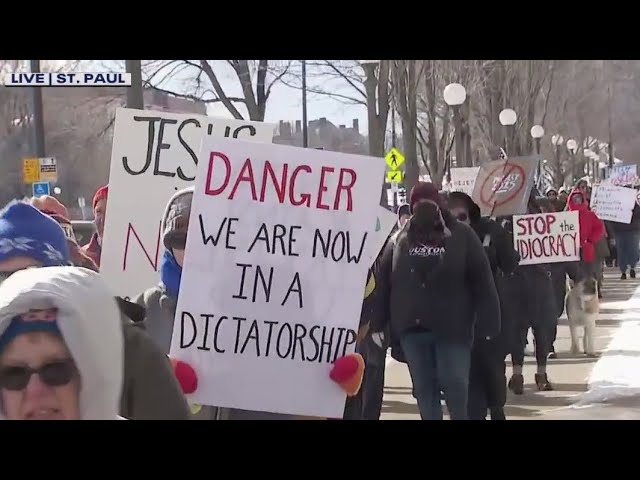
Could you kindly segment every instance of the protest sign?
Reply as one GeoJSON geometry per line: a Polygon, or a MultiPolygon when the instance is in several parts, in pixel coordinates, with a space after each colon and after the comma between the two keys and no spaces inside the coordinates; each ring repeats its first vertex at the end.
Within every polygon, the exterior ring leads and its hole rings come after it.
{"type": "Polygon", "coordinates": [[[451,183],[447,184],[447,190],[451,192],[458,191],[462,192],[472,197],[476,180],[480,167],[459,167],[451,169],[451,183]]]}
{"type": "Polygon", "coordinates": [[[195,178],[198,152],[203,137],[224,137],[255,140],[260,142],[271,143],[275,126],[266,123],[193,115],[130,109],[118,109],[116,114],[109,182],[109,194],[101,260],[101,273],[115,293],[122,296],[134,296],[159,282],[158,263],[163,251],[160,226],[165,207],[170,198],[176,191],[192,185],[195,178]]]}
{"type": "Polygon", "coordinates": [[[635,185],[638,181],[637,168],[637,164],[630,165],[614,166],[611,170],[610,176],[602,182],[612,184],[618,186],[631,185],[635,185]]]}
{"type": "Polygon", "coordinates": [[[330,379],[331,362],[354,350],[370,259],[367,254],[380,215],[379,192],[386,164],[379,158],[251,142],[207,138],[203,141],[190,218],[185,260],[172,338],[171,356],[189,363],[197,372],[198,388],[188,399],[194,403],[249,410],[312,416],[342,417],[346,398],[344,391],[330,379]]]}
{"type": "Polygon", "coordinates": [[[579,216],[578,212],[567,212],[518,215],[513,217],[514,232],[514,247],[520,255],[520,265],[525,265],[545,263],[580,261],[580,245],[579,216]]]}
{"type": "Polygon", "coordinates": [[[637,192],[635,189],[611,185],[603,183],[593,187],[591,197],[590,205],[591,209],[601,220],[617,222],[627,224],[631,223],[632,214],[636,199],[637,192]]]}
{"type": "Polygon", "coordinates": [[[514,157],[506,159],[498,160],[485,163],[481,166],[476,179],[472,197],[475,203],[480,207],[482,215],[496,217],[501,216],[522,214],[526,213],[530,193],[533,186],[534,174],[539,160],[535,157],[514,157]]]}

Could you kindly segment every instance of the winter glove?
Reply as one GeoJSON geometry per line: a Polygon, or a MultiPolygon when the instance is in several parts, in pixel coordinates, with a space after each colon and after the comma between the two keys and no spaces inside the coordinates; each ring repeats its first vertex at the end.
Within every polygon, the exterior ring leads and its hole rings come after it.
{"type": "Polygon", "coordinates": [[[376,332],[371,335],[372,340],[378,347],[383,348],[384,338],[384,333],[382,332],[376,332]]]}
{"type": "Polygon", "coordinates": [[[190,394],[196,391],[198,384],[197,374],[193,368],[187,363],[183,361],[172,358],[169,358],[174,369],[174,373],[181,387],[184,394],[190,394]]]}
{"type": "Polygon", "coordinates": [[[334,363],[329,375],[331,379],[339,385],[350,397],[358,394],[363,380],[365,364],[362,356],[356,352],[337,359],[334,363]]]}

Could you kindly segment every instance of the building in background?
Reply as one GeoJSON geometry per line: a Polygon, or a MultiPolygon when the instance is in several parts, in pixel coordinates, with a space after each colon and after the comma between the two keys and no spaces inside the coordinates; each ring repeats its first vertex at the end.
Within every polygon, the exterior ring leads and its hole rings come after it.
{"type": "MultiPolygon", "coordinates": [[[[321,148],[325,150],[347,153],[360,154],[368,154],[368,141],[366,137],[360,134],[358,119],[354,119],[351,126],[341,125],[337,126],[323,117],[309,122],[308,129],[308,144],[309,148],[321,148]]],[[[303,147],[302,122],[297,120],[293,126],[290,122],[280,120],[278,127],[278,131],[273,140],[273,143],[303,147]]]]}

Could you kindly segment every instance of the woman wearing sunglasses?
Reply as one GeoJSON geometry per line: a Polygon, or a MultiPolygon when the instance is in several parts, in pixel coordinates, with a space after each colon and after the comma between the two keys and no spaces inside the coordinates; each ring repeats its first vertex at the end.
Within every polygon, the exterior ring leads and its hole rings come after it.
{"type": "Polygon", "coordinates": [[[123,377],[123,340],[117,303],[99,275],[89,270],[75,267],[31,268],[16,272],[0,285],[0,418],[12,420],[117,420],[123,377]]]}

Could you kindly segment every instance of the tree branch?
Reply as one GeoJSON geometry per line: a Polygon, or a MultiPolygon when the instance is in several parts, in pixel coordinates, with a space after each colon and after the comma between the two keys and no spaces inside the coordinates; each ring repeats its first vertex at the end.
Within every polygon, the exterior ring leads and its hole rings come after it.
{"type": "Polygon", "coordinates": [[[205,60],[200,60],[200,64],[203,70],[209,79],[218,97],[223,104],[232,115],[235,119],[243,120],[244,118],[238,110],[233,103],[227,96],[210,64],[205,60]]]}

